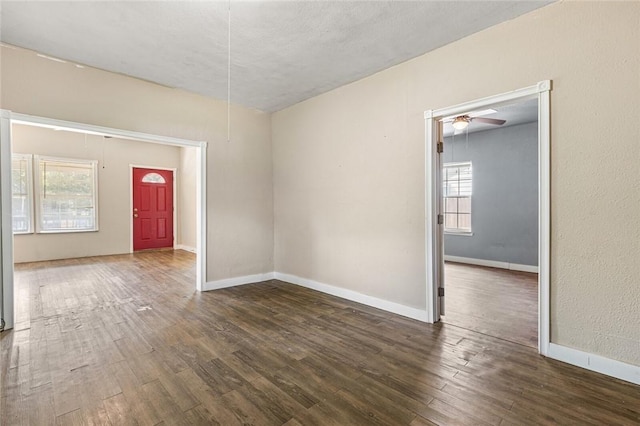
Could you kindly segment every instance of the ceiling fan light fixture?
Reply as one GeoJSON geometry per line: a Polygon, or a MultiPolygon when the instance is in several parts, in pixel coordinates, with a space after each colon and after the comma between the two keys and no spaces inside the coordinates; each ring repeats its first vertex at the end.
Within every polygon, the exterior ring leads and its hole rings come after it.
{"type": "Polygon", "coordinates": [[[466,128],[469,124],[470,119],[466,116],[457,116],[452,123],[453,128],[457,130],[462,130],[466,128]]]}

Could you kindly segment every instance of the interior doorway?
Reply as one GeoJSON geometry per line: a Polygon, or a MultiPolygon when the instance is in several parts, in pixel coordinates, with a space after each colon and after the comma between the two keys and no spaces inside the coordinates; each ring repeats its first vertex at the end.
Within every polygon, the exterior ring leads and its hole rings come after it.
{"type": "MultiPolygon", "coordinates": [[[[194,189],[195,195],[195,271],[195,288],[200,292],[206,280],[206,155],[207,143],[85,124],[20,114],[5,110],[0,110],[0,171],[2,178],[0,185],[2,224],[1,244],[2,274],[0,313],[5,323],[3,329],[12,329],[16,321],[16,292],[14,286],[14,248],[12,199],[16,194],[12,187],[12,125],[21,125],[25,127],[40,128],[86,135],[125,142],[129,141],[153,144],[157,147],[164,145],[189,149],[193,152],[195,175],[194,189]]],[[[69,218],[59,213],[70,209],[58,209],[54,212],[59,216],[57,221],[49,220],[48,215],[51,205],[36,202],[36,208],[41,204],[49,210],[37,213],[40,221],[35,223],[35,228],[27,232],[38,238],[50,230],[44,226],[68,226],[69,218]]],[[[80,206],[70,206],[77,210],[81,207],[88,212],[94,211],[88,215],[94,222],[87,221],[83,214],[74,211],[74,219],[81,216],[82,221],[74,220],[76,228],[88,222],[84,235],[99,231],[98,222],[96,185],[90,197],[94,203],[80,206]]],[[[52,158],[38,159],[32,156],[34,162],[38,161],[50,171],[63,166],[69,169],[67,162],[60,164],[60,159],[52,158]]],[[[165,233],[175,230],[175,216],[166,224],[165,233]]],[[[36,191],[42,200],[52,194],[36,186],[36,191]]],[[[84,172],[89,176],[96,176],[96,165],[92,165],[90,171],[84,172]]],[[[129,192],[125,186],[118,191],[121,195],[129,192]]],[[[126,211],[122,228],[126,229],[126,211]]],[[[105,218],[113,218],[115,215],[107,214],[105,218]]],[[[77,231],[73,230],[76,235],[82,235],[77,231]]],[[[54,181],[46,181],[49,186],[54,181]]],[[[123,173],[126,177],[126,164],[123,173]]],[[[75,168],[84,167],[73,164],[75,168]]],[[[74,170],[75,175],[81,173],[74,170]]],[[[172,186],[175,179],[171,178],[172,186]]],[[[92,180],[87,178],[85,183],[92,180]]],[[[175,194],[173,187],[171,191],[175,194]]]]}
{"type": "MultiPolygon", "coordinates": [[[[541,354],[546,355],[549,347],[549,280],[550,226],[550,160],[549,151],[550,133],[549,106],[551,82],[547,80],[532,86],[442,109],[425,111],[426,135],[426,204],[426,263],[427,285],[427,317],[429,322],[437,322],[448,315],[445,303],[449,296],[446,284],[447,267],[445,263],[445,225],[452,228],[453,224],[462,235],[454,237],[460,239],[473,233],[473,202],[458,199],[454,201],[445,201],[444,186],[447,182],[443,174],[445,167],[445,122],[454,123],[460,117],[466,122],[457,127],[467,126],[473,121],[470,112],[476,113],[490,109],[497,110],[511,104],[527,101],[534,103],[537,116],[537,134],[535,151],[537,156],[537,210],[537,256],[538,264],[537,299],[536,320],[538,332],[536,346],[541,354]]],[[[448,165],[458,170],[451,170],[451,179],[463,177],[473,173],[473,161],[455,161],[448,165]]],[[[491,314],[486,302],[475,310],[483,315],[475,321],[488,325],[491,314]]],[[[480,266],[505,266],[508,273],[510,264],[519,265],[514,261],[499,261],[488,257],[489,263],[480,266]]],[[[464,256],[459,256],[448,261],[460,260],[464,256]]],[[[476,286],[475,290],[483,288],[476,286]]]]}
{"type": "Polygon", "coordinates": [[[537,347],[538,197],[538,111],[537,98],[466,113],[443,119],[443,148],[440,154],[442,169],[442,212],[444,216],[444,279],[446,295],[443,322],[528,346],[537,347]]]}

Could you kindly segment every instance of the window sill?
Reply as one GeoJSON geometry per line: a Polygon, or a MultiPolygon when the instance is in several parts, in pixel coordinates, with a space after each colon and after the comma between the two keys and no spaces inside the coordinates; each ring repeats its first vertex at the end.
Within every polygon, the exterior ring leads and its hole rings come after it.
{"type": "Polygon", "coordinates": [[[18,232],[14,231],[13,233],[14,237],[16,235],[27,235],[34,234],[34,232],[32,231],[22,231],[18,232]]]}
{"type": "Polygon", "coordinates": [[[56,234],[77,233],[98,232],[98,229],[79,229],[75,230],[42,230],[35,232],[38,234],[56,234]]]}
{"type": "Polygon", "coordinates": [[[466,236],[468,237],[473,236],[473,232],[459,232],[449,231],[445,231],[444,233],[445,235],[462,236],[466,236]]]}

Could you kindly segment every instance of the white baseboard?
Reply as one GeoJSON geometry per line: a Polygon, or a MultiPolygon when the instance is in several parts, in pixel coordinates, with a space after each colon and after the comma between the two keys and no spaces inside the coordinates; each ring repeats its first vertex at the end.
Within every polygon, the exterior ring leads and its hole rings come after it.
{"type": "MultiPolygon", "coordinates": [[[[427,311],[418,309],[370,296],[357,292],[289,274],[274,272],[258,274],[231,278],[208,282],[204,286],[203,291],[213,290],[276,279],[325,293],[420,321],[427,322],[427,311]]],[[[640,367],[556,344],[550,342],[546,356],[550,358],[609,376],[640,385],[640,367]]]]}
{"type": "Polygon", "coordinates": [[[351,290],[346,289],[284,273],[274,272],[274,278],[283,281],[298,285],[342,298],[403,316],[413,319],[425,322],[427,321],[427,314],[426,310],[421,310],[385,300],[370,296],[351,290]]]}
{"type": "Polygon", "coordinates": [[[539,267],[532,265],[524,265],[498,261],[470,258],[446,255],[445,255],[443,260],[453,262],[498,268],[524,272],[539,273],[539,267]]]}
{"type": "Polygon", "coordinates": [[[178,249],[187,251],[192,253],[196,253],[196,248],[189,246],[180,244],[176,244],[178,245],[175,245],[175,249],[178,249]]]}
{"type": "Polygon", "coordinates": [[[550,358],[609,376],[640,385],[640,366],[632,365],[619,361],[552,343],[550,343],[547,355],[550,358]]]}
{"type": "Polygon", "coordinates": [[[293,275],[276,272],[265,273],[231,278],[208,282],[203,286],[203,291],[207,291],[221,289],[230,287],[276,279],[329,294],[348,300],[356,302],[420,321],[427,322],[427,315],[426,310],[422,310],[410,307],[363,294],[358,292],[303,278],[293,275]]]}
{"type": "Polygon", "coordinates": [[[267,273],[257,274],[237,277],[219,280],[208,282],[206,282],[203,288],[203,291],[207,291],[221,289],[236,286],[247,284],[260,282],[270,280],[274,278],[274,274],[272,271],[267,273]]]}

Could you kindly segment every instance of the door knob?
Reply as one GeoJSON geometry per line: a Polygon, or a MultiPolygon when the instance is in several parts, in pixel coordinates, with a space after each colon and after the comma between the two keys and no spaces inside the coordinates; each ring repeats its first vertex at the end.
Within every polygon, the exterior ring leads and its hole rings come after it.
{"type": "Polygon", "coordinates": [[[136,213],[134,213],[133,217],[136,218],[138,217],[138,214],[136,213]]]}
{"type": "Polygon", "coordinates": [[[136,212],[139,210],[136,208],[134,208],[133,211],[136,212]]]}

